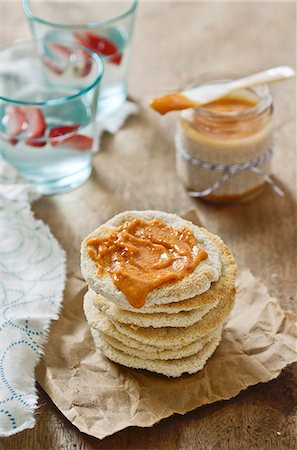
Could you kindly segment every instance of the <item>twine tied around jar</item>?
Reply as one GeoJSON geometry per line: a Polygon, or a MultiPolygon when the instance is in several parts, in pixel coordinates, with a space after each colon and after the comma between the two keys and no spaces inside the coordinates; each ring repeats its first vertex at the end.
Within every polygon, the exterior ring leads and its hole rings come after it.
{"type": "Polygon", "coordinates": [[[184,159],[189,163],[197,167],[204,169],[218,171],[222,172],[222,176],[208,188],[202,191],[187,191],[188,195],[195,198],[201,198],[210,195],[215,191],[225,182],[231,177],[240,172],[245,171],[251,171],[259,176],[273,189],[275,193],[282,197],[284,196],[284,192],[282,191],[271,177],[257,166],[260,166],[272,157],[273,150],[271,147],[255,159],[239,164],[218,164],[205,162],[196,158],[192,157],[189,153],[185,151],[178,136],[176,136],[175,145],[176,143],[176,149],[183,159],[184,159]]]}

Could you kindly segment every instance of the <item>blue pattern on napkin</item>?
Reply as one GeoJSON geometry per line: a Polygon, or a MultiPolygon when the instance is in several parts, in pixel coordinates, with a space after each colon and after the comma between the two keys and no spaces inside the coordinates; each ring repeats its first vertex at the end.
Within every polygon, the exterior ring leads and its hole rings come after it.
{"type": "Polygon", "coordinates": [[[65,254],[47,226],[41,221],[34,218],[30,206],[30,202],[37,198],[38,194],[34,190],[7,162],[0,158],[1,169],[0,174],[1,191],[0,196],[0,229],[1,235],[0,258],[0,277],[1,311],[0,334],[0,436],[8,436],[26,428],[31,428],[35,425],[34,413],[37,401],[34,370],[36,365],[43,353],[43,347],[46,341],[50,321],[58,318],[65,280],[65,254]]]}

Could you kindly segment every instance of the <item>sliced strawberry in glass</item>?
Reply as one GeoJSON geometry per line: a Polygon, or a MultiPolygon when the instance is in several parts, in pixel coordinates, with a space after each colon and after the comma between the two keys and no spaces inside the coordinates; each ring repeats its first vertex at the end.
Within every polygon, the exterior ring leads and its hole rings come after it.
{"type": "Polygon", "coordinates": [[[102,36],[96,35],[88,31],[84,33],[75,33],[74,36],[75,40],[82,45],[98,53],[103,56],[110,57],[107,61],[117,64],[121,64],[122,54],[118,50],[117,46],[111,40],[107,38],[102,36]]]}
{"type": "Polygon", "coordinates": [[[43,56],[42,59],[42,61],[47,68],[57,75],[62,75],[65,69],[65,67],[61,67],[59,66],[55,63],[49,58],[43,56]]]}
{"type": "Polygon", "coordinates": [[[74,32],[73,35],[75,41],[79,44],[83,46],[88,48],[89,49],[94,50],[91,48],[91,44],[87,37],[85,33],[74,32]]]}
{"type": "Polygon", "coordinates": [[[49,45],[50,50],[54,58],[51,58],[46,56],[42,56],[42,60],[45,65],[55,74],[60,75],[64,72],[68,64],[70,56],[71,56],[72,52],[70,48],[64,45],[55,42],[51,42],[47,45],[49,45]]]}
{"type": "Polygon", "coordinates": [[[44,147],[46,145],[46,141],[33,140],[27,139],[25,142],[26,145],[33,147],[44,147]]]}
{"type": "Polygon", "coordinates": [[[16,136],[22,132],[26,127],[26,117],[21,107],[14,105],[8,105],[5,111],[7,118],[7,122],[6,127],[7,133],[11,136],[16,136]]]}
{"type": "Polygon", "coordinates": [[[63,136],[70,134],[76,131],[80,126],[79,124],[74,124],[72,125],[67,125],[57,126],[50,129],[49,134],[49,139],[52,146],[56,146],[60,144],[64,141],[63,136]]]}
{"type": "Polygon", "coordinates": [[[116,55],[110,58],[109,57],[109,62],[113,63],[117,65],[120,65],[122,60],[122,53],[118,52],[116,55]]]}
{"type": "Polygon", "coordinates": [[[16,145],[18,143],[18,139],[11,137],[6,139],[9,141],[8,142],[12,145],[16,145]]]}
{"type": "Polygon", "coordinates": [[[79,129],[80,125],[78,124],[73,124],[71,125],[65,125],[59,126],[52,128],[49,132],[49,138],[52,146],[56,146],[64,148],[76,150],[80,151],[91,150],[93,143],[93,139],[87,136],[79,134],[74,134],[70,136],[64,137],[74,132],[79,129]]]}
{"type": "Polygon", "coordinates": [[[53,43],[50,43],[50,47],[53,53],[65,58],[69,58],[73,52],[72,51],[70,48],[64,45],[57,43],[53,43]]]}
{"type": "Polygon", "coordinates": [[[44,146],[46,144],[45,141],[36,140],[43,137],[46,129],[46,123],[42,112],[39,108],[35,107],[25,107],[24,111],[27,123],[27,127],[26,134],[25,144],[38,147],[44,146]]]}
{"type": "Polygon", "coordinates": [[[92,66],[92,59],[89,53],[81,49],[77,49],[76,54],[78,59],[75,66],[75,72],[78,76],[82,77],[86,76],[90,73],[92,66]]]}
{"type": "Polygon", "coordinates": [[[91,137],[79,134],[75,134],[77,135],[74,135],[64,139],[59,145],[60,148],[66,148],[71,150],[84,151],[91,150],[93,145],[93,140],[91,137]]]}
{"type": "Polygon", "coordinates": [[[110,40],[107,38],[102,36],[96,35],[90,32],[86,31],[86,36],[93,50],[105,56],[109,56],[114,54],[118,52],[116,45],[110,40]]]}
{"type": "MultiPolygon", "coordinates": [[[[90,73],[92,66],[92,59],[90,54],[82,49],[77,49],[74,53],[68,48],[62,45],[58,44],[52,44],[52,49],[58,54],[65,56],[69,59],[72,53],[76,55],[76,60],[74,64],[73,62],[74,68],[74,72],[77,76],[82,77],[86,76],[90,73]]],[[[76,35],[79,36],[78,33],[74,33],[75,40],[81,45],[88,47],[87,43],[85,42],[82,43],[78,37],[76,40],[76,35]]]]}
{"type": "Polygon", "coordinates": [[[42,137],[44,135],[46,128],[46,124],[43,113],[41,109],[37,107],[30,107],[32,106],[24,108],[24,111],[26,119],[28,125],[27,128],[26,137],[29,139],[34,139],[42,137]]]}

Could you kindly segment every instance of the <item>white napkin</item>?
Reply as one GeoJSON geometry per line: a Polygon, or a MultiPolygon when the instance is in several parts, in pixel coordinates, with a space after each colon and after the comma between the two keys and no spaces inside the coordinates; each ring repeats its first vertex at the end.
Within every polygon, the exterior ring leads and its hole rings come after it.
{"type": "Polygon", "coordinates": [[[37,398],[34,369],[43,353],[43,347],[47,339],[47,334],[51,320],[58,318],[65,281],[65,253],[51,233],[48,227],[41,221],[35,219],[31,210],[30,203],[39,196],[32,187],[4,160],[0,159],[0,226],[1,240],[0,253],[1,275],[0,284],[1,298],[0,351],[0,436],[8,436],[24,429],[34,427],[35,423],[34,412],[36,408],[37,398]]]}
{"type": "Polygon", "coordinates": [[[112,134],[114,134],[122,127],[129,116],[139,113],[139,106],[132,101],[126,100],[118,109],[110,113],[105,115],[97,114],[96,122],[97,124],[97,130],[100,138],[103,132],[106,131],[112,134]]]}

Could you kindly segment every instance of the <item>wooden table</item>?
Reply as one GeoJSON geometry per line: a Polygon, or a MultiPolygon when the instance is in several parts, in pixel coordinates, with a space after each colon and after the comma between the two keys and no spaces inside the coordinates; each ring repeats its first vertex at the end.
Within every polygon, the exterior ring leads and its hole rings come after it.
{"type": "MultiPolygon", "coordinates": [[[[76,270],[79,263],[78,247],[83,236],[114,214],[127,209],[159,209],[171,212],[179,212],[193,206],[197,208],[204,223],[210,230],[221,235],[234,251],[240,267],[248,267],[265,282],[271,294],[276,295],[284,308],[296,309],[296,179],[296,139],[295,80],[274,86],[276,150],[274,160],[274,174],[287,195],[281,199],[268,188],[261,197],[250,203],[225,206],[215,206],[189,199],[178,179],[175,170],[173,137],[176,117],[172,115],[162,119],[144,106],[151,95],[178,89],[198,74],[215,71],[250,72],[280,64],[296,65],[296,11],[294,2],[253,3],[249,2],[222,3],[178,2],[142,3],[139,8],[135,36],[133,61],[130,80],[130,93],[143,107],[142,112],[129,120],[123,129],[115,136],[105,135],[102,141],[102,151],[94,158],[94,171],[91,179],[80,188],[68,194],[40,199],[34,206],[35,215],[46,222],[68,253],[68,270],[76,270]]],[[[287,368],[276,381],[250,388],[232,400],[204,407],[183,416],[174,416],[149,429],[130,428],[100,441],[82,434],[63,417],[45,394],[40,391],[39,407],[36,414],[37,423],[35,428],[1,441],[0,448],[4,450],[22,450],[159,449],[229,449],[233,450],[258,449],[274,449],[292,450],[297,448],[296,426],[297,412],[297,374],[296,365],[287,368]]],[[[1,46],[15,39],[28,36],[29,32],[19,3],[0,2],[1,24],[1,46]]]]}

